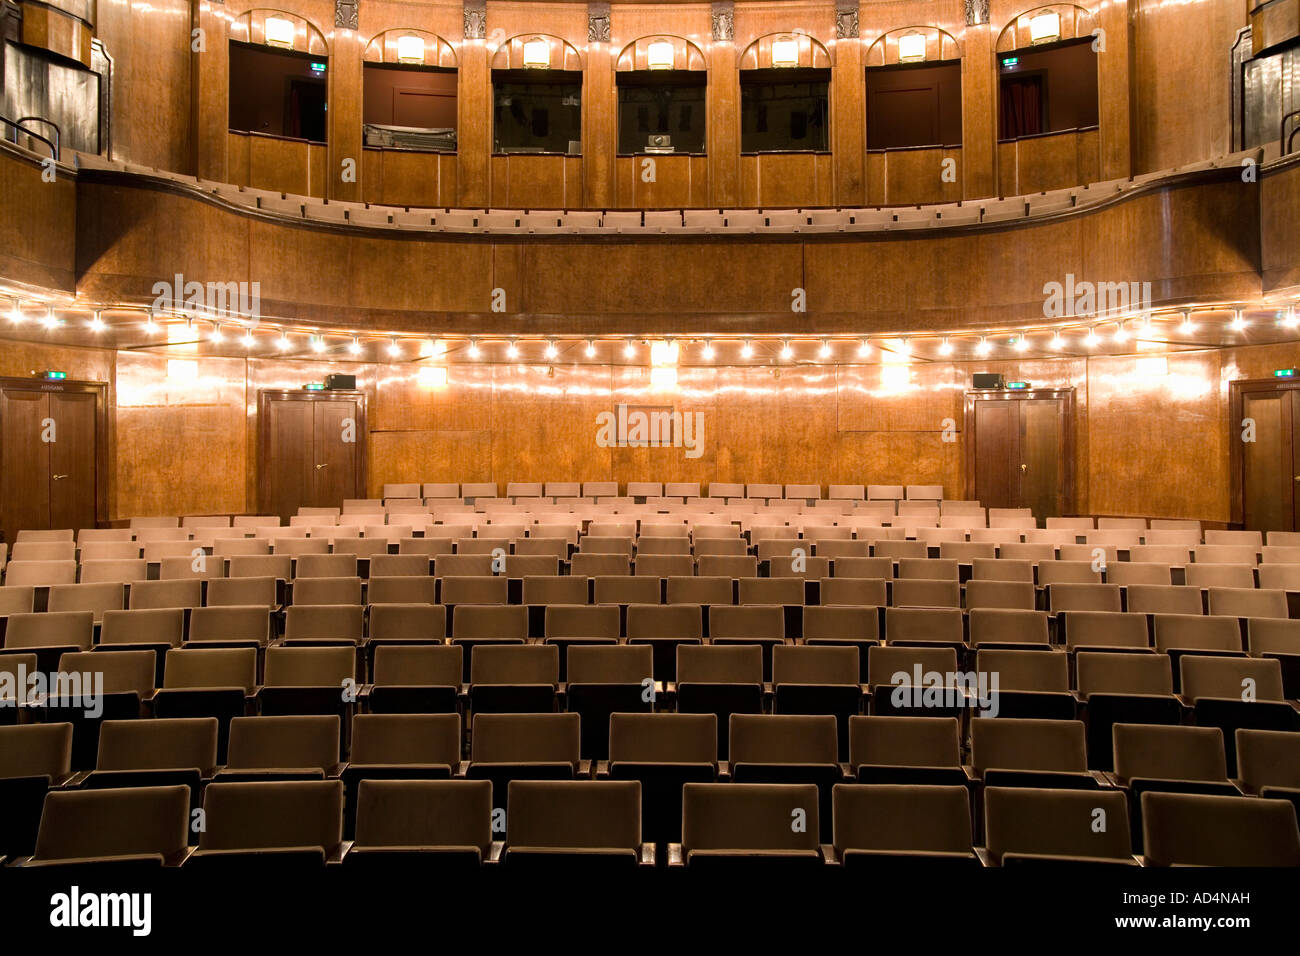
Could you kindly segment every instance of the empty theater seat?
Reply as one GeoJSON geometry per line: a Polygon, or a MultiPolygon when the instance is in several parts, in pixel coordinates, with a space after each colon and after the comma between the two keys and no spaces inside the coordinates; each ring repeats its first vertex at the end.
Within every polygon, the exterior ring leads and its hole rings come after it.
{"type": "MultiPolygon", "coordinates": [[[[818,789],[813,784],[734,784],[686,783],[683,787],[682,840],[678,857],[686,866],[695,868],[761,864],[768,867],[799,868],[822,865],[823,859],[818,843],[818,789]]],[[[670,846],[670,863],[675,856],[670,846]]]]}

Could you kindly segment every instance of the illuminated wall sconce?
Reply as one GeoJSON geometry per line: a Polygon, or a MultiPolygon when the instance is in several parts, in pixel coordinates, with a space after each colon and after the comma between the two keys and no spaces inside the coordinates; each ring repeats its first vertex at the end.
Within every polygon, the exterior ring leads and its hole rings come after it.
{"type": "Polygon", "coordinates": [[[649,44],[647,50],[647,65],[650,70],[669,70],[673,68],[675,51],[672,43],[665,40],[656,40],[649,44]]]}
{"type": "Polygon", "coordinates": [[[294,45],[295,27],[292,21],[279,17],[269,17],[265,20],[264,27],[265,42],[270,45],[292,49],[294,45]]]}
{"type": "Polygon", "coordinates": [[[924,35],[919,33],[911,33],[900,36],[898,42],[899,58],[901,62],[918,62],[926,59],[926,39],[924,35]]]}
{"type": "Polygon", "coordinates": [[[771,50],[773,66],[779,68],[790,68],[798,66],[798,41],[793,37],[783,37],[773,41],[771,50]]]}
{"type": "Polygon", "coordinates": [[[525,68],[536,68],[545,69],[550,67],[550,42],[543,38],[535,38],[525,42],[523,50],[523,62],[525,68]]]}
{"type": "Polygon", "coordinates": [[[679,344],[675,341],[665,340],[661,341],[652,341],[651,346],[651,366],[677,366],[679,359],[680,351],[679,344]]]}
{"type": "Polygon", "coordinates": [[[1060,38],[1060,17],[1058,13],[1049,11],[1034,16],[1030,21],[1030,35],[1031,43],[1040,43],[1053,41],[1060,38]]]}
{"type": "Polygon", "coordinates": [[[420,369],[417,380],[420,387],[429,389],[438,388],[445,388],[448,384],[448,368],[440,366],[425,366],[420,369]]]}
{"type": "Polygon", "coordinates": [[[411,35],[406,35],[398,37],[397,46],[398,62],[406,64],[423,64],[425,60],[425,44],[422,37],[411,35]]]}

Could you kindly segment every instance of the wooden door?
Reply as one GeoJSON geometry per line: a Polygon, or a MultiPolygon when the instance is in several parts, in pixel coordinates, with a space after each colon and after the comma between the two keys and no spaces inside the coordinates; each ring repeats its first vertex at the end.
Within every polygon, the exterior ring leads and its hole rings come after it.
{"type": "Polygon", "coordinates": [[[1005,401],[979,401],[975,407],[976,431],[979,437],[979,454],[975,456],[975,485],[978,500],[986,507],[1005,508],[1019,507],[1019,422],[1018,403],[1005,401]]]}
{"type": "Polygon", "coordinates": [[[50,444],[41,437],[50,414],[48,395],[32,389],[17,387],[0,390],[0,420],[3,424],[3,452],[0,458],[0,485],[3,495],[3,527],[6,541],[12,543],[18,531],[24,529],[46,529],[50,527],[50,444]]]}
{"type": "Polygon", "coordinates": [[[1030,507],[1036,517],[1061,516],[1065,510],[1061,468],[1064,451],[1064,431],[1061,420],[1063,402],[1058,399],[1020,401],[1019,408],[1019,507],[1030,507]]]}
{"type": "Polygon", "coordinates": [[[312,403],[314,407],[314,471],[313,505],[319,507],[339,507],[346,498],[365,498],[363,486],[358,483],[358,455],[359,399],[318,400],[312,403]]]}
{"type": "Polygon", "coordinates": [[[1297,499],[1300,491],[1300,383],[1265,381],[1230,382],[1230,447],[1232,454],[1233,518],[1247,529],[1267,532],[1300,530],[1297,512],[1297,499]]]}
{"type": "Polygon", "coordinates": [[[83,392],[49,394],[50,417],[56,429],[55,440],[49,443],[49,527],[80,529],[95,526],[96,508],[97,427],[96,416],[97,395],[83,392]]]}
{"type": "Polygon", "coordinates": [[[968,393],[966,405],[967,496],[980,501],[987,508],[1030,508],[1037,519],[1068,514],[1073,510],[1073,418],[1074,398],[1073,389],[1041,390],[1018,392],[983,390],[968,393]]]}
{"type": "Polygon", "coordinates": [[[8,378],[0,379],[0,522],[7,541],[12,542],[19,530],[95,528],[99,515],[106,513],[106,487],[100,476],[106,474],[105,411],[105,386],[98,383],[60,382],[8,378]]]}
{"type": "Polygon", "coordinates": [[[265,390],[259,393],[259,484],[262,511],[286,519],[296,514],[301,507],[341,507],[343,499],[365,497],[365,398],[358,392],[304,392],[265,390]]]}

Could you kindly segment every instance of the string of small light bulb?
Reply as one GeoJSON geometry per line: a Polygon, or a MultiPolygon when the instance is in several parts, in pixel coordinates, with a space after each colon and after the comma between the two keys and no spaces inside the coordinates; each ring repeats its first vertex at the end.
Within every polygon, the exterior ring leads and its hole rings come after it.
{"type": "MultiPolygon", "coordinates": [[[[224,343],[228,330],[241,330],[236,339],[250,351],[258,347],[259,340],[274,337],[281,352],[294,350],[294,337],[306,337],[308,350],[320,355],[331,351],[330,339],[342,340],[332,351],[342,348],[357,358],[365,352],[365,343],[387,343],[387,356],[395,361],[407,357],[407,346],[416,344],[418,360],[463,350],[469,359],[483,359],[487,346],[504,343],[508,360],[520,360],[522,346],[541,344],[545,360],[554,361],[570,344],[583,346],[586,358],[596,358],[599,345],[622,346],[622,357],[630,362],[640,359],[642,347],[652,341],[694,344],[702,361],[714,362],[722,345],[739,345],[739,357],[746,361],[756,358],[755,340],[776,347],[775,359],[786,362],[811,361],[797,358],[794,343],[812,337],[765,334],[759,336],[709,335],[636,337],[614,336],[577,337],[571,344],[567,336],[433,336],[304,327],[231,316],[214,317],[199,310],[160,310],[134,305],[82,305],[75,302],[65,304],[67,310],[90,312],[86,327],[98,334],[111,328],[103,316],[106,311],[140,313],[146,333],[153,335],[170,324],[183,323],[196,334],[193,342],[167,341],[166,346],[193,345],[205,337],[198,324],[207,324],[206,338],[213,343],[224,343]]],[[[836,362],[836,346],[857,344],[856,357],[864,360],[877,350],[911,358],[920,344],[937,343],[937,353],[946,359],[958,353],[954,342],[970,344],[974,356],[987,359],[997,350],[1000,339],[1014,352],[1023,353],[1031,349],[1031,336],[1051,335],[1044,348],[1053,352],[1065,349],[1068,336],[1082,335],[1081,345],[1087,350],[1097,349],[1108,339],[1116,344],[1151,336],[1157,318],[1178,319],[1177,333],[1185,337],[1197,331],[1196,312],[1233,312],[1228,328],[1243,333],[1252,323],[1245,316],[1249,303],[1205,303],[1124,316],[1106,317],[1053,325],[991,331],[875,333],[867,337],[829,336],[817,339],[816,359],[836,362]]],[[[26,302],[43,309],[36,321],[49,332],[66,325],[56,313],[56,301],[4,290],[10,300],[9,325],[18,326],[28,321],[26,302]]],[[[1294,303],[1276,308],[1276,327],[1292,330],[1300,328],[1300,316],[1294,303]]]]}

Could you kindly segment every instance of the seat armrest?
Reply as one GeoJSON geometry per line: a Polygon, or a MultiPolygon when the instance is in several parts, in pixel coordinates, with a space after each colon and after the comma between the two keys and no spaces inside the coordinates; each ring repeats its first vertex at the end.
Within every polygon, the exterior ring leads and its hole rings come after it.
{"type": "Polygon", "coordinates": [[[834,847],[832,844],[820,844],[819,848],[825,864],[838,866],[840,862],[834,847]]]}
{"type": "Polygon", "coordinates": [[[986,847],[972,847],[975,854],[983,867],[993,867],[998,865],[994,863],[991,855],[986,847]]]}
{"type": "Polygon", "coordinates": [[[667,846],[667,865],[670,867],[679,867],[684,866],[684,855],[681,843],[669,843],[667,846]]]}
{"type": "Polygon", "coordinates": [[[505,842],[493,840],[490,846],[488,857],[484,862],[491,864],[497,864],[501,863],[505,849],[505,842]]]}
{"type": "Polygon", "coordinates": [[[606,760],[599,760],[595,761],[595,775],[597,779],[607,779],[609,776],[609,769],[610,763],[607,758],[606,760]]]}
{"type": "Polygon", "coordinates": [[[639,866],[652,868],[656,866],[656,844],[651,842],[641,844],[639,851],[639,866]]]}

